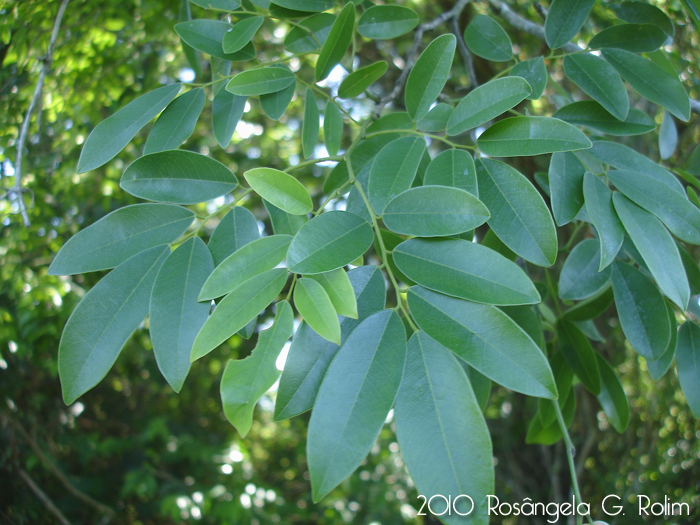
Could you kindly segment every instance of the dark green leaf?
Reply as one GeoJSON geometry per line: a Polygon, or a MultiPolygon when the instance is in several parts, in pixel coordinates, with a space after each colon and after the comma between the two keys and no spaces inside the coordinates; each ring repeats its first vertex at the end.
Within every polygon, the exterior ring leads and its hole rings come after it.
{"type": "Polygon", "coordinates": [[[600,245],[595,239],[585,239],[576,245],[567,258],[560,274],[559,283],[559,295],[562,299],[573,300],[580,300],[592,296],[607,286],[611,277],[611,270],[608,266],[599,271],[600,261],[600,245]]]}
{"type": "MultiPolygon", "coordinates": [[[[279,120],[285,112],[294,96],[296,88],[296,83],[292,83],[286,89],[272,93],[264,94],[259,96],[260,104],[262,110],[268,117],[274,120],[279,120]]],[[[287,67],[283,65],[276,65],[275,67],[287,67]]]]}
{"type": "Polygon", "coordinates": [[[242,116],[245,110],[247,97],[235,95],[222,88],[214,97],[212,105],[213,132],[219,146],[223,148],[228,147],[236,127],[242,116]]]}
{"type": "Polygon", "coordinates": [[[371,7],[364,12],[360,18],[358,24],[358,31],[363,37],[379,40],[395,38],[411,31],[418,25],[419,21],[418,13],[406,7],[395,5],[377,5],[371,7]]]}
{"type": "Polygon", "coordinates": [[[517,63],[511,70],[510,75],[524,78],[530,86],[532,93],[525,98],[531,100],[536,100],[541,97],[545,89],[548,77],[548,73],[544,62],[544,58],[542,56],[517,63]]]}
{"type": "Polygon", "coordinates": [[[614,11],[618,18],[630,23],[647,24],[652,24],[659,28],[671,37],[675,34],[673,24],[667,15],[659,8],[644,1],[629,0],[618,3],[612,3],[609,7],[614,11]]]}
{"type": "Polygon", "coordinates": [[[338,96],[341,98],[353,98],[360,95],[371,85],[382,76],[387,71],[388,65],[386,61],[379,61],[357,70],[348,75],[341,83],[338,89],[338,96]]]}
{"type": "Polygon", "coordinates": [[[584,204],[583,183],[585,168],[575,155],[569,152],[563,153],[559,152],[552,154],[548,174],[552,212],[558,226],[563,226],[574,220],[584,204]]]}
{"type": "Polygon", "coordinates": [[[291,53],[307,53],[317,51],[325,42],[336,18],[335,16],[329,13],[321,13],[313,15],[299,22],[299,26],[294,26],[285,37],[284,44],[285,49],[291,53]],[[303,29],[308,27],[308,31],[303,29]],[[313,34],[313,37],[309,34],[313,34]]]}
{"type": "Polygon", "coordinates": [[[244,48],[251,40],[255,34],[260,28],[264,20],[263,16],[251,16],[253,17],[243,19],[236,23],[231,30],[224,35],[222,45],[224,53],[234,53],[244,48]]]}
{"type": "Polygon", "coordinates": [[[573,323],[563,320],[557,324],[557,331],[560,351],[568,364],[585,387],[593,394],[597,396],[601,393],[601,379],[596,354],[586,336],[573,323]]]}
{"type": "Polygon", "coordinates": [[[310,278],[302,278],[296,284],[294,291],[294,302],[296,307],[300,314],[310,327],[318,334],[325,339],[339,345],[341,341],[341,332],[339,320],[330,298],[323,287],[320,283],[310,278]]]}
{"type": "Polygon", "coordinates": [[[434,39],[427,47],[420,56],[409,74],[405,88],[405,106],[409,116],[415,123],[425,117],[434,101],[438,98],[449,76],[456,46],[456,37],[450,33],[434,39]]]}
{"type": "Polygon", "coordinates": [[[475,164],[470,154],[463,150],[455,149],[451,149],[443,152],[438,155],[432,160],[427,169],[424,178],[424,184],[429,185],[439,185],[459,188],[469,192],[478,197],[479,196],[475,164]]]}
{"type": "Polygon", "coordinates": [[[563,313],[562,318],[574,322],[580,322],[589,320],[597,317],[607,310],[613,300],[612,286],[608,286],[598,293],[578,303],[574,306],[563,313]]]}
{"type": "Polygon", "coordinates": [[[274,3],[280,6],[289,9],[310,12],[320,12],[328,10],[332,8],[335,3],[331,0],[275,0],[274,3]]]}
{"type": "Polygon", "coordinates": [[[355,5],[348,2],[338,15],[331,28],[326,41],[322,48],[316,64],[315,77],[317,82],[325,79],[330,73],[333,68],[341,61],[352,41],[355,23],[355,5]]]}
{"type": "Polygon", "coordinates": [[[486,410],[491,392],[492,383],[490,379],[482,374],[462,360],[460,360],[460,363],[466,372],[479,406],[482,412],[486,410]]]}
{"type": "Polygon", "coordinates": [[[178,97],[170,103],[160,116],[149,133],[144,149],[144,154],[176,149],[189,138],[193,131],[204,106],[206,97],[203,88],[195,88],[178,97]]]}
{"type": "Polygon", "coordinates": [[[200,7],[207,9],[213,9],[227,11],[232,11],[239,8],[241,4],[239,0],[188,0],[192,3],[200,7]]]}
{"type": "Polygon", "coordinates": [[[319,119],[320,115],[316,99],[312,88],[307,88],[304,101],[304,115],[302,123],[302,130],[301,139],[303,156],[307,159],[314,155],[315,147],[318,141],[319,133],[319,119]]]}
{"type": "Polygon", "coordinates": [[[464,32],[464,39],[466,44],[471,52],[480,57],[493,61],[509,61],[512,57],[512,44],[507,34],[499,24],[493,19],[486,15],[477,15],[470,22],[464,32]]]}
{"type": "Polygon", "coordinates": [[[609,265],[614,259],[623,243],[625,234],[624,229],[615,211],[612,200],[612,193],[603,180],[587,171],[584,177],[584,194],[587,213],[594,225],[600,241],[601,251],[600,270],[609,265]]]}
{"type": "Polygon", "coordinates": [[[183,41],[195,49],[214,57],[230,61],[238,61],[249,60],[255,57],[255,49],[252,43],[248,43],[244,48],[234,53],[224,53],[222,43],[225,36],[229,31],[233,29],[232,25],[226,22],[218,20],[200,19],[196,19],[186,22],[182,22],[175,25],[175,30],[183,41]]]}
{"type": "Polygon", "coordinates": [[[679,244],[677,244],[688,279],[692,295],[696,295],[700,294],[700,268],[693,258],[683,246],[679,244]]]}
{"type": "Polygon", "coordinates": [[[453,112],[453,107],[445,103],[438,103],[421,119],[417,123],[417,128],[419,131],[432,132],[444,131],[453,112]]]}
{"type": "Polygon", "coordinates": [[[603,106],[607,111],[620,120],[624,121],[627,117],[629,109],[629,98],[623,82],[619,75],[611,65],[601,58],[588,54],[570,54],[564,58],[563,63],[566,76],[581,88],[588,95],[603,106]]]}
{"type": "Polygon", "coordinates": [[[286,68],[269,66],[261,68],[246,70],[239,73],[229,81],[226,86],[226,90],[238,96],[245,96],[262,95],[280,91],[288,87],[296,82],[296,77],[292,71],[286,68]]]}
{"type": "Polygon", "coordinates": [[[352,284],[347,273],[344,269],[340,268],[335,270],[309,276],[309,278],[318,282],[326,292],[336,312],[340,315],[354,319],[358,319],[357,305],[355,295],[352,284]]]}
{"type": "Polygon", "coordinates": [[[681,327],[678,336],[678,341],[676,349],[676,365],[681,386],[687,402],[693,414],[697,418],[700,414],[700,328],[694,322],[687,320],[681,327]]]}
{"type": "Polygon", "coordinates": [[[313,205],[310,195],[304,186],[291,175],[272,168],[254,168],[244,173],[244,177],[253,190],[264,199],[286,212],[293,215],[304,215],[312,211],[313,205]]]}
{"type": "Polygon", "coordinates": [[[678,144],[678,132],[672,116],[665,110],[662,123],[659,130],[659,152],[662,160],[666,160],[672,157],[678,144]]]}
{"type": "MultiPolygon", "coordinates": [[[[342,113],[336,104],[328,102],[325,107],[323,127],[324,143],[327,151],[329,155],[333,156],[337,155],[340,149],[342,139],[344,122],[342,113]]],[[[324,191],[326,191],[325,184],[324,191]]]]}
{"type": "Polygon", "coordinates": [[[606,28],[598,33],[589,41],[589,49],[608,48],[613,48],[626,50],[635,53],[646,53],[654,51],[663,45],[668,37],[664,31],[655,25],[645,23],[643,24],[629,23],[606,28]]]}
{"type": "Polygon", "coordinates": [[[667,348],[659,359],[653,361],[647,360],[646,364],[652,378],[658,381],[668,370],[674,360],[677,342],[678,332],[678,327],[673,308],[667,304],[669,319],[671,336],[667,348]]]}
{"type": "Polygon", "coordinates": [[[307,215],[292,215],[280,209],[263,199],[263,203],[269,215],[273,230],[275,234],[295,235],[303,225],[309,221],[307,215]]]}
{"type": "Polygon", "coordinates": [[[550,6],[545,23],[545,39],[549,48],[556,49],[562,47],[572,39],[579,31],[585,23],[596,0],[553,0],[550,4],[550,6]]]}
{"type": "Polygon", "coordinates": [[[634,108],[630,108],[627,117],[624,121],[619,120],[598,103],[594,101],[580,101],[565,106],[555,113],[554,117],[576,125],[584,126],[612,135],[626,136],[643,134],[654,130],[656,125],[652,118],[642,111],[634,108]]]}
{"type": "Polygon", "coordinates": [[[54,259],[48,271],[49,275],[69,275],[114,268],[134,255],[152,247],[169,243],[177,239],[190,225],[194,217],[193,212],[178,206],[163,204],[138,204],[118,209],[76,234],[66,242],[54,259]]]}
{"type": "Polygon", "coordinates": [[[214,265],[217,266],[226,258],[237,250],[260,237],[258,225],[252,213],[248,210],[240,206],[234,206],[221,220],[212,234],[208,244],[208,247],[212,255],[214,261],[214,265]]]}

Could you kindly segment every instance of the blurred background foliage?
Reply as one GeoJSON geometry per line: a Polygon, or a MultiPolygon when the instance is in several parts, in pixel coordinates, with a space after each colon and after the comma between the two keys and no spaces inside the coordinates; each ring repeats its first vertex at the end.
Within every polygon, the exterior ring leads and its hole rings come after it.
{"type": "MultiPolygon", "coordinates": [[[[47,265],[63,243],[81,228],[113,210],[136,201],[117,186],[122,169],[141,154],[148,127],[112,163],[80,176],[75,173],[81,145],[94,126],[143,92],[192,74],[174,29],[182,8],[180,0],[71,0],[65,14],[40,103],[32,118],[22,170],[31,225],[25,228],[7,192],[14,182],[15,143],[38,77],[60,1],[6,0],[0,7],[0,206],[0,524],[69,523],[167,524],[174,523],[248,524],[431,523],[415,516],[420,503],[399,455],[390,421],[363,466],[320,504],[312,504],[305,458],[306,415],[276,424],[272,420],[274,390],[260,402],[251,433],[243,441],[225,420],[220,406],[219,380],[227,359],[245,357],[256,343],[236,336],[206,359],[195,362],[181,394],[175,394],[159,374],[146,330],[137,330],[106,379],[69,408],[62,404],[57,373],[57,348],[63,325],[79,300],[101,276],[100,272],[69,277],[46,276],[47,265]]],[[[610,426],[595,398],[578,387],[576,416],[571,428],[582,491],[596,515],[603,497],[610,494],[633,498],[639,493],[661,502],[664,495],[690,504],[694,515],[670,523],[697,523],[700,517],[700,426],[688,410],[673,370],[656,383],[650,378],[643,360],[626,345],[613,307],[595,325],[605,340],[595,348],[616,366],[632,408],[630,424],[622,436],[610,426]]],[[[497,494],[502,501],[562,501],[568,498],[569,485],[564,446],[524,445],[528,424],[537,411],[536,401],[496,388],[485,411],[494,443],[497,494]]],[[[250,104],[228,148],[220,149],[211,132],[211,104],[207,105],[193,136],[183,147],[213,156],[239,173],[256,166],[283,168],[299,161],[302,101],[294,101],[279,123],[263,117],[257,104],[250,104]]],[[[676,39],[664,49],[694,99],[700,98],[700,45],[698,33],[680,0],[656,2],[676,23],[676,39]]],[[[379,97],[390,92],[412,41],[411,36],[393,41],[359,43],[360,66],[387,57],[394,63],[382,82],[373,88],[379,97]]],[[[700,135],[697,117],[679,124],[679,148],[666,165],[683,168],[700,135]]],[[[557,62],[551,61],[548,91],[533,107],[551,115],[558,86],[570,91],[557,62]]],[[[505,25],[521,59],[548,53],[543,42],[505,25]]],[[[278,54],[288,24],[264,25],[266,48],[258,50],[261,56],[278,54]]],[[[404,2],[428,21],[451,7],[451,0],[404,2]]],[[[456,98],[465,94],[469,76],[458,60],[445,93],[456,98]]],[[[295,172],[318,199],[328,167],[295,172]]],[[[656,133],[625,139],[628,145],[658,160],[656,133]]],[[[461,29],[478,13],[493,14],[491,2],[472,3],[459,20],[461,29]]],[[[476,74],[483,83],[505,66],[475,58],[476,74]]],[[[520,158],[518,168],[529,176],[546,169],[546,158],[520,158]]],[[[599,1],[590,18],[597,29],[608,25],[613,14],[599,1]]],[[[261,201],[249,200],[245,204],[269,233],[271,224],[261,201]]],[[[510,5],[523,16],[542,24],[535,5],[524,1],[510,5]]],[[[373,104],[369,98],[349,109],[358,116],[368,116],[373,104]]],[[[195,82],[207,82],[212,74],[207,61],[195,82]]],[[[628,512],[613,523],[639,523],[639,517],[628,512]]],[[[192,4],[193,17],[217,16],[192,4]]],[[[424,36],[424,44],[448,28],[441,26],[424,36]]],[[[657,110],[638,98],[634,106],[649,112],[657,110]]],[[[530,523],[523,518],[502,523],[530,523]]]]}

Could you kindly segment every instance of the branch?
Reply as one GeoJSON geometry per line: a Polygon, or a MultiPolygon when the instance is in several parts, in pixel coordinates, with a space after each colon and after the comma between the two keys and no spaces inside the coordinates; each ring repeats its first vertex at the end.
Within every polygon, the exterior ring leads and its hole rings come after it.
{"type": "Polygon", "coordinates": [[[48,496],[32,479],[26,471],[20,468],[19,471],[19,475],[44,504],[49,511],[56,516],[56,517],[62,525],[72,525],[48,496]]]}
{"type": "Polygon", "coordinates": [[[41,95],[45,78],[51,67],[53,48],[56,42],[62,19],[69,0],[63,0],[55,20],[46,55],[42,60],[43,63],[35,90],[23,122],[21,128],[16,147],[15,172],[14,186],[8,193],[14,195],[17,200],[22,219],[25,227],[31,226],[22,195],[25,190],[21,187],[21,175],[23,151],[28,133],[31,115],[41,95]]]}
{"type": "Polygon", "coordinates": [[[469,87],[473,89],[479,86],[474,67],[471,53],[467,47],[459,28],[458,17],[452,17],[449,22],[450,27],[457,40],[457,48],[464,63],[467,73],[469,81],[469,87]]]}

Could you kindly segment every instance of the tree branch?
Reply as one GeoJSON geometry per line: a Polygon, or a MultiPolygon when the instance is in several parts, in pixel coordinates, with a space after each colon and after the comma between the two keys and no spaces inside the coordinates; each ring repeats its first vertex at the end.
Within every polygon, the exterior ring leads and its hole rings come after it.
{"type": "Polygon", "coordinates": [[[22,158],[30,123],[31,117],[35,107],[41,96],[42,91],[45,78],[51,67],[53,48],[56,42],[62,19],[69,0],[63,0],[59,8],[54,24],[46,55],[42,60],[43,63],[35,90],[20,130],[16,146],[15,171],[14,187],[7,193],[13,195],[17,200],[21,216],[25,227],[31,226],[27,211],[22,195],[24,191],[21,184],[22,158]]]}
{"type": "Polygon", "coordinates": [[[45,492],[36,484],[26,471],[20,468],[19,471],[20,476],[30,488],[44,504],[49,511],[58,519],[61,524],[66,525],[71,525],[71,524],[59,509],[55,505],[45,492]]]}
{"type": "Polygon", "coordinates": [[[464,63],[467,73],[469,81],[469,88],[473,89],[479,86],[474,67],[471,53],[466,45],[462,34],[459,28],[458,17],[452,17],[449,22],[450,27],[457,40],[457,48],[464,63]]]}

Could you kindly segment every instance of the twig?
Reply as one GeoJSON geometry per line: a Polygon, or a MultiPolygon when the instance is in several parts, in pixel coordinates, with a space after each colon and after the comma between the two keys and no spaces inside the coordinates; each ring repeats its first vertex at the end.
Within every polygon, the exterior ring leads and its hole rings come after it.
{"type": "Polygon", "coordinates": [[[60,523],[64,525],[72,525],[48,496],[32,479],[26,471],[20,468],[19,473],[20,476],[30,488],[44,504],[49,511],[56,516],[60,523]]]}
{"type": "Polygon", "coordinates": [[[479,85],[473,63],[472,55],[465,43],[462,33],[460,31],[459,26],[458,17],[452,17],[449,22],[450,27],[457,40],[457,48],[464,63],[467,73],[469,81],[469,88],[473,89],[479,86],[479,85]]]}
{"type": "Polygon", "coordinates": [[[33,96],[21,127],[16,146],[15,173],[14,185],[10,193],[14,195],[17,200],[21,216],[25,227],[31,226],[26,207],[22,196],[23,190],[21,183],[21,175],[23,151],[28,133],[32,113],[41,95],[43,87],[44,80],[51,67],[53,48],[57,39],[62,19],[69,0],[63,0],[57,14],[51,35],[46,55],[42,60],[43,64],[40,72],[39,79],[36,85],[33,96]]]}

